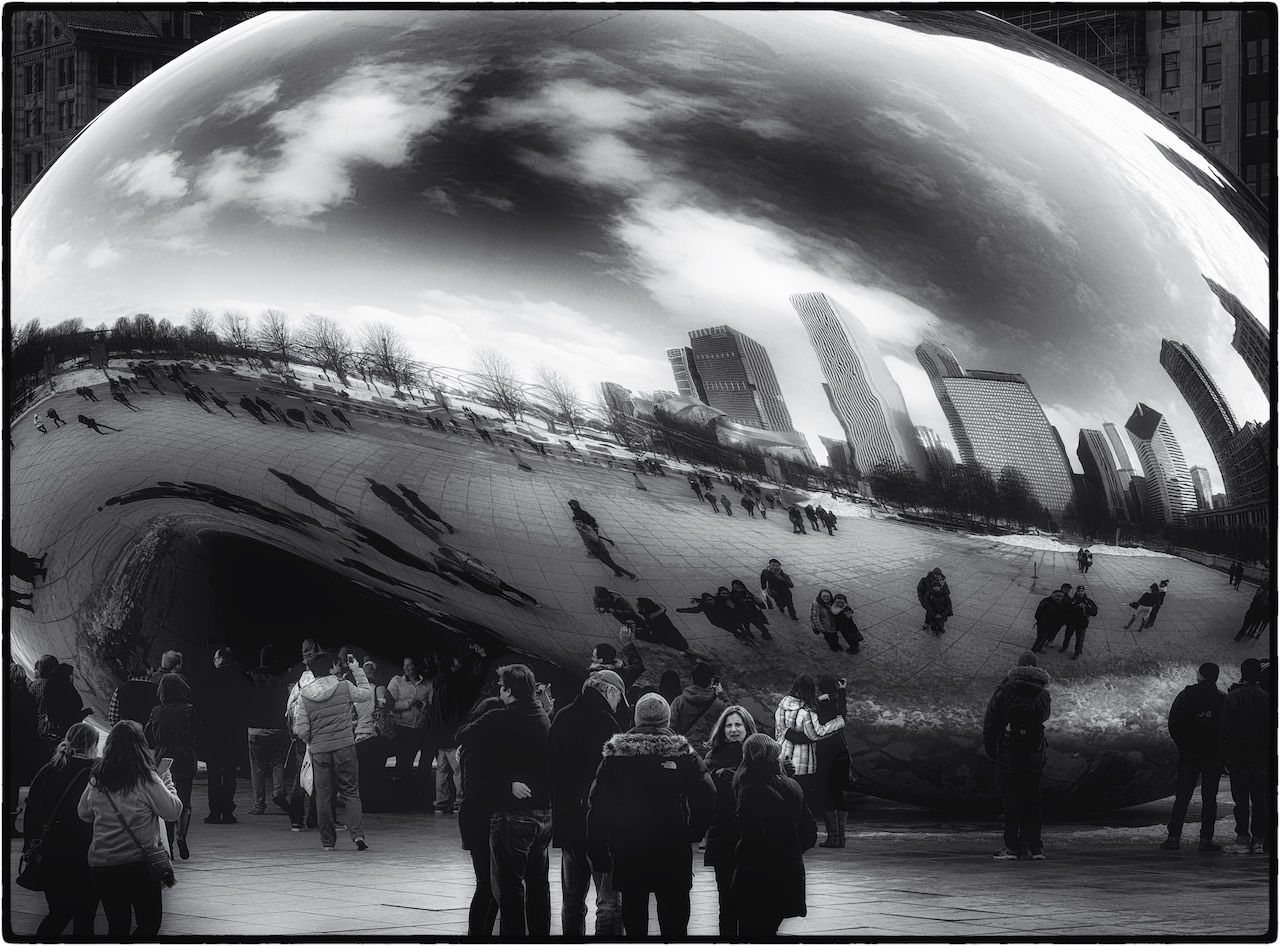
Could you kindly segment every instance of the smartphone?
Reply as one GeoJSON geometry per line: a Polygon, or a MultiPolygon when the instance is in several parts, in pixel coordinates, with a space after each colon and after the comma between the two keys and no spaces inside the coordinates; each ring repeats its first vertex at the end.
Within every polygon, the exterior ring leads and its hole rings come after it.
{"type": "Polygon", "coordinates": [[[162,758],[157,765],[157,771],[161,776],[169,771],[174,760],[170,758],[162,758]]]}

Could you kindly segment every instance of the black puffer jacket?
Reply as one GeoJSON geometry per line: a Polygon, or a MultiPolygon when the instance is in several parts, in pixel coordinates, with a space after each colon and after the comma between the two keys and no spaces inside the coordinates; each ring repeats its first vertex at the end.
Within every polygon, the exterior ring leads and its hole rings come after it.
{"type": "Polygon", "coordinates": [[[737,806],[732,784],[734,776],[743,759],[742,743],[729,742],[707,754],[706,765],[716,790],[714,809],[711,823],[706,836],[704,866],[731,865],[735,862],[738,839],[737,806]]]}
{"type": "Polygon", "coordinates": [[[1275,718],[1269,697],[1258,683],[1242,683],[1233,684],[1226,694],[1222,708],[1218,738],[1220,756],[1232,765],[1266,765],[1268,759],[1274,757],[1275,735],[1275,718]]]}
{"type": "Polygon", "coordinates": [[[58,887],[69,890],[90,885],[92,880],[87,861],[87,855],[93,835],[93,826],[78,817],[77,808],[93,763],[92,759],[70,757],[61,768],[48,763],[36,774],[31,784],[24,816],[24,847],[41,835],[46,823],[53,822],[42,846],[48,870],[59,879],[58,887]],[[62,801],[55,815],[54,808],[61,797],[62,801]]]}
{"type": "Polygon", "coordinates": [[[1168,730],[1180,753],[1186,756],[1207,760],[1217,757],[1220,716],[1226,695],[1218,690],[1214,682],[1200,681],[1187,687],[1173,700],[1168,717],[1168,730]]]}
{"type": "Polygon", "coordinates": [[[792,778],[781,776],[762,781],[740,782],[736,790],[738,805],[737,815],[740,837],[736,853],[737,863],[732,886],[733,898],[740,911],[747,907],[780,918],[807,915],[806,880],[802,854],[816,841],[816,826],[812,815],[806,806],[802,789],[792,778]]]}
{"type": "Polygon", "coordinates": [[[604,755],[590,793],[587,830],[588,850],[593,870],[612,871],[615,890],[650,891],[668,886],[688,888],[692,886],[692,844],[704,836],[714,804],[715,788],[705,767],[685,738],[666,728],[642,726],[612,737],[604,747],[604,755]]]}
{"type": "Polygon", "coordinates": [[[604,695],[593,688],[587,686],[574,701],[557,713],[552,725],[548,742],[548,764],[552,810],[553,846],[558,848],[585,849],[587,844],[587,802],[589,793],[602,759],[604,746],[620,729],[604,695]]]}
{"type": "MultiPolygon", "coordinates": [[[[1004,732],[1006,714],[1010,704],[1015,698],[1024,696],[1031,699],[1040,712],[1042,722],[1049,718],[1051,710],[1051,695],[1046,689],[1051,679],[1047,671],[1034,666],[1019,666],[1013,668],[1002,683],[998,685],[987,706],[983,722],[983,747],[990,758],[1008,762],[1008,739],[1004,732]]],[[[1043,739],[1039,751],[1030,756],[1018,759],[1021,764],[1043,763],[1045,744],[1043,739]]]]}
{"type": "Polygon", "coordinates": [[[478,757],[489,774],[485,780],[475,779],[473,791],[483,796],[482,806],[489,805],[491,811],[522,811],[544,809],[550,806],[547,764],[547,742],[551,722],[538,703],[532,700],[515,702],[493,709],[459,728],[457,735],[461,745],[466,746],[472,758],[478,757]],[[511,793],[511,784],[517,781],[525,783],[532,793],[527,799],[518,799],[511,793]]]}

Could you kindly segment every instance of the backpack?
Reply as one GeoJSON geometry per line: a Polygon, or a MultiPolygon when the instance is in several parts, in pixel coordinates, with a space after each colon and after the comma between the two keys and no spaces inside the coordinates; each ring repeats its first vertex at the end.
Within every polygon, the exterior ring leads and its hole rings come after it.
{"type": "Polygon", "coordinates": [[[392,702],[389,697],[384,695],[386,690],[378,686],[377,691],[382,691],[382,694],[375,693],[374,721],[376,734],[388,740],[393,740],[396,735],[396,728],[392,712],[392,702]]]}
{"type": "Polygon", "coordinates": [[[1011,699],[1005,711],[1003,733],[1010,755],[1026,757],[1039,751],[1044,743],[1044,727],[1040,711],[1034,699],[1023,694],[1016,694],[1011,699]]]}

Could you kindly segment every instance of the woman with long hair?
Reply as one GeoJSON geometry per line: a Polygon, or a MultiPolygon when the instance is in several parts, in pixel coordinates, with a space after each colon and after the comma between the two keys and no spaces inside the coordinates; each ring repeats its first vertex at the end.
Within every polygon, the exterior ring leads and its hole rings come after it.
{"type": "MultiPolygon", "coordinates": [[[[816,742],[815,807],[811,810],[822,812],[827,836],[820,846],[831,848],[845,846],[845,829],[847,814],[843,809],[845,788],[848,778],[850,757],[842,732],[837,730],[816,742]]],[[[823,674],[818,679],[817,713],[819,724],[828,724],[837,717],[844,718],[847,710],[846,680],[823,674]]]]}
{"type": "Polygon", "coordinates": [[[824,723],[818,718],[818,695],[815,680],[810,674],[802,673],[795,678],[789,695],[783,698],[775,712],[775,732],[783,735],[780,741],[783,756],[793,767],[795,781],[803,788],[811,810],[820,810],[816,796],[817,756],[815,742],[844,728],[845,718],[841,714],[824,723]]]}
{"type": "Polygon", "coordinates": [[[107,938],[118,941],[156,939],[163,919],[161,881],[151,877],[147,863],[147,853],[167,849],[166,834],[159,825],[179,819],[184,807],[168,771],[159,772],[141,726],[132,720],[122,720],[109,732],[102,756],[92,767],[90,779],[78,802],[78,817],[94,826],[87,858],[95,888],[108,921],[107,938]],[[131,936],[130,926],[135,916],[138,923],[131,936]]]}
{"type": "Polygon", "coordinates": [[[816,842],[816,825],[805,803],[802,787],[784,773],[780,744],[761,732],[746,738],[743,747],[743,761],[733,779],[738,831],[737,864],[731,889],[739,918],[738,939],[749,942],[765,942],[775,937],[784,918],[807,915],[803,853],[816,842]]]}
{"type": "MultiPolygon", "coordinates": [[[[183,810],[176,826],[176,844],[180,857],[184,860],[189,857],[187,835],[192,812],[191,797],[194,778],[197,772],[197,744],[203,740],[204,733],[199,716],[190,703],[190,686],[180,673],[168,673],[161,678],[157,690],[159,705],[153,708],[145,729],[148,742],[157,759],[167,758],[172,760],[170,771],[176,790],[183,803],[183,810]]],[[[169,823],[165,828],[171,851],[175,841],[175,826],[169,823]]]]}
{"type": "Polygon", "coordinates": [[[732,881],[736,863],[736,847],[738,840],[736,809],[732,781],[741,763],[744,740],[758,731],[753,717],[744,707],[734,704],[723,710],[713,728],[705,761],[716,788],[715,806],[705,845],[704,864],[714,869],[719,901],[719,933],[722,940],[738,940],[738,919],[732,896],[732,881]]]}
{"type": "Polygon", "coordinates": [[[35,933],[38,940],[47,941],[59,939],[70,922],[76,940],[92,938],[99,899],[94,888],[86,859],[92,837],[92,829],[78,817],[76,809],[96,756],[98,732],[87,723],[79,722],[70,726],[66,735],[56,747],[52,758],[35,776],[31,783],[24,816],[24,848],[45,834],[41,844],[42,866],[50,878],[44,892],[49,911],[35,933]]]}
{"type": "Polygon", "coordinates": [[[820,590],[811,606],[810,613],[811,628],[814,634],[823,636],[831,647],[836,650],[841,649],[835,641],[836,637],[831,610],[831,606],[834,599],[831,591],[825,588],[820,590]]]}

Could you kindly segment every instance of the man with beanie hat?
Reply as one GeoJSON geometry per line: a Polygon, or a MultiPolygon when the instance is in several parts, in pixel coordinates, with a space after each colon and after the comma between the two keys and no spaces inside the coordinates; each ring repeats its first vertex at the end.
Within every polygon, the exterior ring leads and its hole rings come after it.
{"type": "Polygon", "coordinates": [[[588,801],[587,842],[592,869],[613,874],[614,887],[622,893],[622,920],[627,938],[647,937],[650,893],[656,896],[661,937],[669,941],[687,936],[692,880],[692,845],[705,835],[714,805],[715,787],[707,770],[686,739],[669,729],[670,708],[661,695],[649,692],[636,701],[634,728],[608,740],[588,801]]]}
{"type": "Polygon", "coordinates": [[[1275,719],[1269,696],[1261,687],[1262,665],[1257,658],[1247,658],[1241,665],[1241,681],[1229,688],[1222,706],[1218,738],[1219,754],[1228,767],[1236,830],[1236,842],[1224,849],[1229,853],[1262,853],[1268,830],[1269,794],[1274,794],[1274,785],[1268,785],[1270,761],[1275,751],[1275,719]]]}
{"type": "Polygon", "coordinates": [[[306,743],[311,755],[317,813],[323,850],[330,852],[337,846],[334,814],[335,798],[345,806],[345,821],[357,850],[368,850],[363,830],[363,815],[358,786],[358,764],[352,720],[353,707],[373,701],[373,690],[359,664],[351,664],[347,669],[355,682],[337,677],[342,670],[333,654],[322,652],[311,657],[309,668],[315,679],[300,687],[294,729],[297,736],[306,743]]]}
{"type": "MultiPolygon", "coordinates": [[[[540,941],[550,936],[549,846],[551,839],[551,814],[548,784],[547,745],[550,721],[535,696],[536,679],[531,669],[522,663],[498,667],[499,697],[503,704],[459,728],[457,734],[462,751],[487,774],[483,784],[474,786],[480,806],[490,809],[490,879],[499,910],[499,937],[504,940],[529,937],[540,941]]],[[[474,791],[469,778],[467,792],[474,791]]]]}
{"type": "Polygon", "coordinates": [[[1045,760],[1044,722],[1050,717],[1051,697],[1046,688],[1051,676],[1039,666],[1036,655],[1028,651],[1020,657],[1017,664],[997,687],[986,708],[983,723],[983,743],[987,755],[997,762],[997,780],[1004,807],[1004,847],[993,857],[1003,860],[1024,859],[1041,860],[1045,857],[1042,844],[1040,782],[1045,760]]]}
{"type": "Polygon", "coordinates": [[[585,934],[586,896],[594,880],[596,892],[595,935],[617,937],[622,935],[620,900],[609,873],[592,870],[587,851],[587,801],[606,742],[620,730],[614,714],[625,701],[625,682],[615,671],[601,670],[590,673],[579,696],[554,717],[548,742],[548,767],[552,814],[552,845],[561,850],[562,924],[564,936],[582,938],[585,934]]]}
{"type": "Polygon", "coordinates": [[[727,705],[722,698],[722,691],[715,679],[713,668],[705,662],[698,662],[691,671],[692,682],[671,702],[671,728],[675,733],[686,736],[692,746],[700,748],[708,743],[712,730],[720,715],[727,705]]]}
{"type": "Polygon", "coordinates": [[[1216,686],[1220,668],[1215,663],[1206,662],[1199,667],[1195,683],[1186,687],[1174,700],[1168,715],[1168,730],[1179,751],[1177,788],[1166,840],[1161,845],[1162,850],[1179,850],[1183,824],[1198,779],[1201,785],[1201,826],[1198,850],[1203,853],[1219,853],[1224,849],[1213,841],[1217,809],[1216,802],[1222,771],[1218,750],[1219,719],[1225,696],[1216,686]]]}

